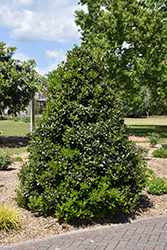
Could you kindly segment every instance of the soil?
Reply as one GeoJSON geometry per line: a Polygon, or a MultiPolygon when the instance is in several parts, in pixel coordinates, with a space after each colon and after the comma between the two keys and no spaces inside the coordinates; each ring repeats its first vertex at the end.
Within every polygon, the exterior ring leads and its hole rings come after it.
{"type": "MultiPolygon", "coordinates": [[[[39,216],[23,208],[19,207],[22,218],[23,224],[21,228],[17,230],[12,230],[8,232],[0,231],[0,246],[2,246],[27,240],[45,237],[50,235],[63,233],[69,231],[92,227],[99,225],[107,225],[115,223],[124,223],[141,218],[163,215],[167,214],[167,194],[159,196],[150,195],[144,190],[140,198],[140,204],[136,208],[132,214],[127,215],[120,213],[110,216],[109,215],[102,219],[84,220],[76,220],[69,223],[63,221],[51,216],[47,217],[39,216]]],[[[15,190],[19,182],[17,178],[17,174],[21,168],[22,164],[26,162],[28,154],[24,153],[19,155],[23,160],[23,162],[14,162],[8,169],[4,171],[0,170],[0,204],[4,202],[10,205],[18,207],[18,206],[14,198],[16,195],[15,190]]],[[[155,173],[157,177],[167,177],[167,159],[154,158],[151,153],[156,149],[160,147],[160,144],[153,148],[150,147],[149,143],[141,143],[147,140],[145,137],[131,136],[130,139],[136,141],[140,141],[140,145],[145,147],[149,149],[148,157],[146,158],[148,167],[152,169],[155,173]]],[[[17,140],[13,143],[18,145],[19,141],[23,144],[27,142],[20,141],[20,138],[14,138],[17,140]]],[[[4,140],[4,147],[8,143],[6,139],[6,143],[4,140]]]]}
{"type": "Polygon", "coordinates": [[[0,138],[0,147],[3,148],[15,148],[24,147],[28,146],[29,142],[28,143],[28,138],[21,136],[11,136],[3,137],[5,136],[1,137],[0,138]]]}

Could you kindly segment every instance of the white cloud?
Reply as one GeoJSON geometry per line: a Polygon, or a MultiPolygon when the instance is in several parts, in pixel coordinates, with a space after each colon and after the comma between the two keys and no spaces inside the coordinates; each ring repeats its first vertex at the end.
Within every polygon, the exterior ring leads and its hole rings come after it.
{"type": "Polygon", "coordinates": [[[61,49],[59,50],[53,50],[55,51],[46,50],[45,54],[46,52],[46,57],[49,58],[53,58],[58,62],[65,60],[66,58],[65,52],[61,49]]]}
{"type": "Polygon", "coordinates": [[[48,73],[54,69],[58,68],[57,67],[57,64],[52,64],[44,68],[36,67],[36,69],[35,69],[38,73],[39,74],[42,76],[43,76],[48,73]]]}
{"type": "Polygon", "coordinates": [[[48,60],[48,62],[50,62],[49,66],[45,67],[46,68],[41,68],[37,67],[36,69],[39,74],[42,75],[43,75],[57,68],[58,64],[59,64],[63,61],[66,61],[66,52],[64,52],[61,48],[60,50],[56,50],[50,51],[52,50],[47,50],[45,51],[46,57],[48,60]]]}
{"type": "Polygon", "coordinates": [[[15,59],[22,61],[26,61],[30,60],[29,56],[27,54],[19,53],[15,53],[13,57],[15,59]]]}
{"type": "Polygon", "coordinates": [[[28,6],[32,5],[34,2],[33,0],[12,0],[12,6],[15,7],[15,6],[18,7],[19,5],[28,6]]]}
{"type": "Polygon", "coordinates": [[[35,70],[42,76],[43,76],[51,71],[55,69],[57,69],[57,67],[60,62],[59,63],[55,62],[53,63],[48,66],[43,68],[39,67],[38,68],[37,66],[35,70]]]}
{"type": "Polygon", "coordinates": [[[55,41],[66,44],[64,43],[72,42],[79,38],[79,34],[77,30],[78,29],[74,21],[74,13],[77,8],[78,10],[78,0],[46,0],[48,1],[42,0],[0,0],[0,18],[1,22],[0,26],[10,29],[11,32],[10,35],[13,40],[19,42],[29,41],[33,42],[44,41],[55,41]]]}

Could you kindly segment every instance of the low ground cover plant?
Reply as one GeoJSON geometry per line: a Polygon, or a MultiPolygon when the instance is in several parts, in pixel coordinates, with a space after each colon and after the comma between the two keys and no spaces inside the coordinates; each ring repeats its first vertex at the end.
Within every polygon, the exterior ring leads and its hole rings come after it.
{"type": "Polygon", "coordinates": [[[145,163],[143,160],[143,149],[137,146],[128,139],[129,134],[123,118],[124,112],[121,101],[117,95],[113,90],[113,82],[105,78],[105,69],[102,64],[100,58],[96,58],[84,48],[75,46],[73,50],[68,52],[67,58],[67,62],[60,65],[57,70],[51,73],[48,80],[49,97],[46,109],[40,121],[32,134],[29,149],[29,162],[23,166],[19,174],[20,185],[17,191],[17,199],[18,204],[40,214],[47,215],[51,214],[68,221],[77,218],[83,218],[102,217],[106,214],[112,215],[116,212],[121,211],[127,213],[132,212],[138,201],[140,195],[146,184],[146,172],[145,163]]]}
{"type": "Polygon", "coordinates": [[[12,229],[17,229],[22,226],[21,214],[19,209],[13,206],[10,206],[4,203],[0,205],[0,230],[8,231],[12,229]]]}
{"type": "Polygon", "coordinates": [[[161,178],[162,177],[156,177],[154,171],[151,169],[147,168],[146,170],[147,182],[146,189],[149,194],[154,195],[162,195],[167,193],[167,179],[165,177],[161,178]]]}
{"type": "Polygon", "coordinates": [[[149,138],[150,140],[150,144],[153,148],[154,147],[158,144],[159,135],[157,133],[153,132],[154,133],[151,133],[149,138]]]}
{"type": "Polygon", "coordinates": [[[12,157],[7,154],[2,154],[4,155],[0,155],[0,170],[5,170],[11,165],[13,161],[12,157]]]}
{"type": "Polygon", "coordinates": [[[14,158],[15,163],[17,161],[18,162],[22,162],[23,161],[21,157],[19,156],[18,156],[14,158]]]}
{"type": "Polygon", "coordinates": [[[158,149],[155,149],[157,150],[153,151],[152,155],[155,157],[160,158],[167,158],[167,150],[162,148],[158,149]]]}
{"type": "Polygon", "coordinates": [[[164,176],[164,178],[156,177],[158,178],[153,178],[150,182],[149,186],[147,187],[147,191],[149,194],[156,195],[162,195],[167,193],[167,180],[164,176]]]}
{"type": "Polygon", "coordinates": [[[155,180],[155,174],[153,170],[148,168],[146,170],[147,181],[147,185],[148,187],[150,183],[154,178],[155,180]]]}

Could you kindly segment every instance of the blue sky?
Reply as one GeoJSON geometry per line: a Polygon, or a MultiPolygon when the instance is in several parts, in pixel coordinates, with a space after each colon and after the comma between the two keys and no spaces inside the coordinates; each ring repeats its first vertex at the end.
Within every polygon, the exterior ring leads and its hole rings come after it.
{"type": "Polygon", "coordinates": [[[65,59],[66,51],[72,49],[74,44],[80,45],[81,42],[79,38],[80,36],[78,29],[74,21],[74,11],[82,8],[78,4],[79,0],[0,0],[0,41],[5,43],[9,46],[13,46],[18,47],[14,56],[15,59],[24,60],[34,59],[37,64],[37,70],[39,74],[43,75],[56,68],[59,63],[65,59]]]}

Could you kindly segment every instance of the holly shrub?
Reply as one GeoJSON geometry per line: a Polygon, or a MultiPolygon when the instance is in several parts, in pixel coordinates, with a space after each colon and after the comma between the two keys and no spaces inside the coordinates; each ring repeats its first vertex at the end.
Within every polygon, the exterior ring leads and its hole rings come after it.
{"type": "Polygon", "coordinates": [[[54,215],[69,221],[75,218],[84,218],[101,217],[108,213],[112,215],[117,211],[121,211],[127,213],[131,212],[138,202],[139,195],[145,186],[146,179],[145,174],[145,166],[142,149],[136,147],[134,143],[129,141],[127,129],[123,119],[124,113],[121,102],[116,94],[113,90],[113,82],[105,77],[105,69],[102,64],[100,58],[96,58],[84,48],[75,46],[72,50],[67,53],[67,62],[59,65],[57,69],[48,75],[49,82],[48,86],[49,92],[48,102],[43,116],[36,127],[32,135],[29,150],[29,160],[28,164],[23,166],[19,174],[20,185],[17,191],[17,201],[20,205],[28,208],[43,215],[54,215]]]}

